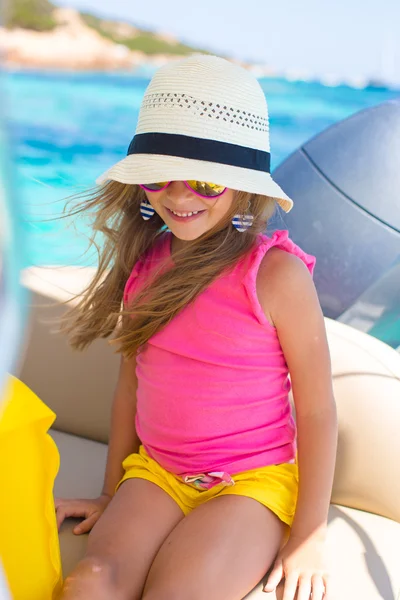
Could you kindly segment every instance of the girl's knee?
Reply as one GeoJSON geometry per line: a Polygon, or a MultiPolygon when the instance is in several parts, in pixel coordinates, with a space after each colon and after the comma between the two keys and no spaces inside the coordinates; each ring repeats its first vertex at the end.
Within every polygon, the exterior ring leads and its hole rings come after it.
{"type": "Polygon", "coordinates": [[[99,600],[107,598],[112,598],[116,600],[130,600],[117,586],[116,568],[111,561],[103,558],[95,557],[87,557],[81,561],[73,572],[66,578],[61,599],[69,600],[70,597],[78,600],[83,599],[88,600],[93,599],[99,600]]]}

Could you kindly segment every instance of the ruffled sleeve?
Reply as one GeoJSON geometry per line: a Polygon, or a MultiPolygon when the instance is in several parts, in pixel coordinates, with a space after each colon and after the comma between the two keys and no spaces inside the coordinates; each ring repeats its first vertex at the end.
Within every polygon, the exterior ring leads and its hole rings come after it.
{"type": "Polygon", "coordinates": [[[250,262],[247,266],[247,271],[243,281],[255,315],[260,323],[271,326],[259,302],[256,289],[256,283],[258,271],[261,263],[268,250],[273,247],[277,247],[299,257],[306,265],[312,276],[316,261],[315,257],[306,253],[296,244],[289,238],[288,230],[279,230],[274,233],[271,238],[265,235],[260,236],[258,245],[251,256],[250,262]]]}

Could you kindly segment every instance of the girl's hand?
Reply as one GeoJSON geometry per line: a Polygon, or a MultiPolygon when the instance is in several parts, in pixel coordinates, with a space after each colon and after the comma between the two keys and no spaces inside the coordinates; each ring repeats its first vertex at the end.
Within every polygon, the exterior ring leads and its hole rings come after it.
{"type": "Polygon", "coordinates": [[[312,592],[312,600],[332,600],[329,582],[329,578],[326,565],[326,549],[325,540],[312,535],[307,538],[302,538],[290,536],[288,542],[279,553],[276,559],[272,570],[264,587],[264,592],[273,592],[284,576],[285,582],[282,600],[309,600],[312,592]]]}
{"type": "Polygon", "coordinates": [[[55,499],[55,503],[58,531],[65,518],[69,517],[80,518],[84,518],[84,520],[73,529],[73,533],[78,535],[89,532],[98,520],[108,505],[112,497],[106,494],[102,494],[99,498],[93,499],[55,499]]]}

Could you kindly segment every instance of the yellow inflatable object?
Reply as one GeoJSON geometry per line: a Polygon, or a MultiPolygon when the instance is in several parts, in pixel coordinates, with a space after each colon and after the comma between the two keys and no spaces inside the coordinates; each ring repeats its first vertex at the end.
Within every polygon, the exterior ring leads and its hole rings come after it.
{"type": "Polygon", "coordinates": [[[17,600],[54,600],[60,591],[62,580],[60,552],[53,497],[53,484],[59,468],[59,455],[56,445],[47,433],[55,418],[55,414],[26,386],[14,377],[10,377],[6,386],[4,407],[0,416],[0,556],[10,589],[12,599],[17,600]]]}

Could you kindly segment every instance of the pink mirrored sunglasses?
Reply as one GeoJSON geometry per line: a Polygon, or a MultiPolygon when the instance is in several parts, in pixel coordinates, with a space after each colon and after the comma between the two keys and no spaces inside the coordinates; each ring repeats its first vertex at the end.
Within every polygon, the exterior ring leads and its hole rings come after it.
{"type": "MultiPolygon", "coordinates": [[[[221,185],[208,182],[193,180],[183,180],[184,185],[198,196],[204,198],[215,198],[222,195],[226,190],[227,188],[221,185]]],[[[140,187],[150,192],[158,192],[168,187],[173,181],[169,181],[167,182],[162,182],[146,184],[140,184],[140,187]]]]}

